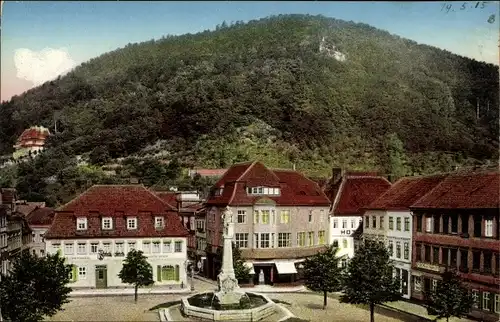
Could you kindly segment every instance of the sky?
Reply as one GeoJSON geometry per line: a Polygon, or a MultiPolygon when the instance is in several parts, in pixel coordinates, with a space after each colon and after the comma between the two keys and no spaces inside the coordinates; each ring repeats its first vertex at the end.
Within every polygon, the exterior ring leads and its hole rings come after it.
{"type": "Polygon", "coordinates": [[[365,23],[417,42],[434,46],[465,56],[499,65],[499,1],[475,2],[367,2],[235,1],[185,1],[181,2],[141,1],[4,1],[1,22],[1,87],[0,100],[3,101],[65,73],[85,61],[128,44],[156,39],[168,34],[177,35],[212,29],[223,21],[252,20],[272,15],[296,13],[322,15],[344,20],[365,23]]]}

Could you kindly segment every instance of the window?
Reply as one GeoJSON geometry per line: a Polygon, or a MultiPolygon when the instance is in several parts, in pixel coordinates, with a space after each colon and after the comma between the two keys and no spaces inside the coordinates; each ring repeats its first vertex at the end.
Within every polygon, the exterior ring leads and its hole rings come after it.
{"type": "Polygon", "coordinates": [[[458,233],[458,217],[456,216],[452,216],[451,219],[451,233],[455,234],[458,233]]]}
{"type": "Polygon", "coordinates": [[[479,291],[474,289],[474,290],[471,291],[472,301],[472,307],[475,308],[479,308],[479,291]]]}
{"type": "Polygon", "coordinates": [[[238,210],[237,213],[237,223],[245,223],[246,221],[246,211],[244,210],[238,210]]]}
{"type": "Polygon", "coordinates": [[[308,216],[308,222],[311,223],[312,221],[312,212],[311,210],[308,216]]]}
{"type": "Polygon", "coordinates": [[[341,266],[342,268],[346,268],[347,266],[347,260],[346,258],[342,258],[341,261],[341,266]]]}
{"type": "Polygon", "coordinates": [[[442,260],[441,261],[442,265],[448,266],[449,264],[449,249],[447,248],[442,248],[441,252],[442,256],[442,260]]]}
{"type": "Polygon", "coordinates": [[[433,221],[434,225],[433,226],[433,233],[436,234],[440,233],[440,217],[436,215],[434,216],[433,217],[433,221]]]}
{"type": "Polygon", "coordinates": [[[142,248],[143,248],[143,252],[146,253],[150,253],[151,251],[151,243],[148,241],[143,241],[142,248]]]}
{"type": "Polygon", "coordinates": [[[376,226],[376,216],[372,216],[372,228],[374,228],[375,230],[376,226]]]}
{"type": "Polygon", "coordinates": [[[389,229],[392,230],[394,229],[394,223],[393,219],[394,220],[392,216],[390,216],[389,219],[389,229]]]}
{"type": "Polygon", "coordinates": [[[111,252],[111,243],[109,242],[104,242],[103,245],[103,251],[108,253],[111,252]]]}
{"type": "Polygon", "coordinates": [[[456,267],[457,263],[457,249],[450,249],[450,266],[455,267],[456,267]]]}
{"type": "Polygon", "coordinates": [[[326,244],[325,237],[325,232],[324,230],[322,231],[318,231],[318,243],[319,245],[323,245],[326,244]]]}
{"type": "Polygon", "coordinates": [[[473,251],[472,254],[473,261],[472,263],[472,267],[473,271],[479,272],[480,268],[480,251],[473,251]]]}
{"type": "Polygon", "coordinates": [[[164,227],[164,218],[160,216],[156,216],[155,219],[155,229],[163,229],[164,227]]]}
{"type": "Polygon", "coordinates": [[[388,248],[389,254],[391,257],[394,256],[394,247],[393,242],[394,241],[390,240],[388,242],[388,248]]]}
{"type": "Polygon", "coordinates": [[[450,220],[448,219],[450,219],[449,215],[444,215],[442,216],[443,224],[443,232],[444,234],[448,234],[449,232],[449,224],[450,220]]]}
{"type": "Polygon", "coordinates": [[[322,223],[324,222],[325,214],[324,215],[324,210],[322,210],[324,209],[320,210],[320,222],[322,223]]]}
{"type": "Polygon", "coordinates": [[[422,215],[418,215],[416,216],[417,226],[417,232],[422,232],[422,221],[423,217],[422,215]]]}
{"type": "Polygon", "coordinates": [[[381,216],[379,218],[379,229],[383,230],[385,228],[384,225],[384,218],[385,217],[381,216]]]}
{"type": "Polygon", "coordinates": [[[401,231],[401,217],[397,217],[396,220],[396,229],[399,231],[401,231]]]}
{"type": "Polygon", "coordinates": [[[288,224],[290,219],[290,211],[288,210],[281,210],[280,215],[280,223],[284,224],[288,224]]]}
{"type": "Polygon", "coordinates": [[[333,222],[333,228],[338,228],[338,219],[334,219],[333,222]]]}
{"type": "Polygon", "coordinates": [[[137,229],[137,218],[133,217],[134,218],[127,218],[127,229],[131,230],[136,229],[137,229]]]}
{"type": "Polygon", "coordinates": [[[153,247],[152,252],[155,253],[160,253],[160,242],[158,241],[154,241],[153,243],[153,247]]]}
{"type": "Polygon", "coordinates": [[[351,219],[351,229],[354,229],[355,227],[355,220],[353,219],[351,219]]]}
{"type": "Polygon", "coordinates": [[[486,273],[491,273],[492,271],[492,262],[493,264],[492,253],[489,251],[484,251],[483,254],[483,272],[486,273]]]}
{"type": "Polygon", "coordinates": [[[490,292],[483,292],[482,303],[482,309],[485,310],[490,310],[491,306],[490,292]]]}
{"type": "Polygon", "coordinates": [[[291,247],[291,233],[278,233],[278,247],[291,247]]]}
{"type": "Polygon", "coordinates": [[[259,223],[259,212],[260,211],[256,210],[254,212],[254,222],[255,224],[259,223]]]}
{"type": "Polygon", "coordinates": [[[468,225],[469,221],[469,214],[461,214],[460,216],[462,225],[461,229],[461,233],[466,234],[468,234],[469,229],[468,225]]]}
{"type": "Polygon", "coordinates": [[[236,246],[239,248],[248,248],[248,233],[236,233],[235,236],[236,242],[236,246]]]}
{"type": "Polygon", "coordinates": [[[300,246],[305,246],[305,242],[306,236],[305,232],[301,232],[297,233],[297,245],[300,246]]]}
{"type": "Polygon", "coordinates": [[[264,224],[269,224],[269,210],[262,210],[261,213],[261,223],[264,224]]]}
{"type": "Polygon", "coordinates": [[[347,239],[343,239],[343,248],[348,248],[348,243],[347,239]]]}
{"type": "Polygon", "coordinates": [[[366,216],[365,219],[365,228],[369,228],[369,216],[366,216]]]}
{"type": "Polygon", "coordinates": [[[78,278],[81,279],[86,279],[86,267],[78,267],[78,278]]]}
{"type": "Polygon", "coordinates": [[[431,261],[431,247],[429,245],[425,245],[424,248],[424,261],[428,263],[432,262],[431,261]]]}
{"type": "Polygon", "coordinates": [[[86,230],[87,228],[87,218],[81,217],[79,218],[77,218],[77,230],[86,230]]]}
{"type": "Polygon", "coordinates": [[[347,227],[347,219],[343,219],[342,222],[342,229],[346,229],[347,227]]]}
{"type": "Polygon", "coordinates": [[[259,248],[259,235],[258,233],[254,233],[254,248],[259,248]]]}
{"type": "Polygon", "coordinates": [[[495,294],[495,295],[494,312],[496,313],[500,313],[500,296],[499,294],[495,294]]]}
{"type": "Polygon", "coordinates": [[[183,244],[182,241],[175,241],[174,248],[174,250],[177,254],[178,253],[182,252],[182,247],[183,249],[182,244],[183,244]]]}
{"type": "Polygon", "coordinates": [[[439,263],[439,247],[433,247],[433,264],[434,264],[438,265],[439,263]]]}
{"type": "Polygon", "coordinates": [[[410,219],[409,217],[405,217],[404,220],[404,231],[405,231],[409,232],[410,230],[410,219]]]}
{"type": "Polygon", "coordinates": [[[339,247],[339,245],[338,240],[333,240],[333,243],[332,243],[334,247],[339,247]]]}
{"type": "Polygon", "coordinates": [[[128,242],[128,251],[131,251],[132,249],[136,249],[136,242],[128,242]]]}
{"type": "Polygon", "coordinates": [[[314,232],[308,232],[308,246],[313,246],[314,244],[314,232]]]}
{"type": "Polygon", "coordinates": [[[102,229],[107,230],[113,229],[112,228],[112,218],[108,217],[104,217],[103,219],[102,217],[102,229]]]}
{"type": "Polygon", "coordinates": [[[74,252],[74,244],[72,243],[65,243],[64,246],[65,247],[64,250],[64,254],[67,255],[72,255],[74,252]]]}
{"type": "Polygon", "coordinates": [[[483,222],[485,222],[485,237],[493,237],[493,219],[487,219],[483,222]]]}
{"type": "Polygon", "coordinates": [[[92,254],[96,254],[98,251],[98,243],[92,242],[90,246],[90,253],[92,254]]]}
{"type": "Polygon", "coordinates": [[[78,243],[77,246],[77,253],[80,254],[85,254],[87,253],[87,249],[86,248],[87,244],[85,243],[78,243]]]}
{"type": "Polygon", "coordinates": [[[168,253],[172,252],[171,244],[172,246],[172,244],[170,240],[167,240],[163,241],[163,251],[164,253],[168,253]]]}
{"type": "Polygon", "coordinates": [[[260,236],[260,248],[270,248],[270,234],[268,233],[261,233],[260,236]]]}
{"type": "Polygon", "coordinates": [[[115,242],[115,252],[118,253],[124,253],[124,243],[120,241],[121,242],[115,242]]]}
{"type": "Polygon", "coordinates": [[[179,265],[174,266],[170,265],[165,265],[163,266],[158,266],[158,273],[157,280],[160,281],[175,281],[179,280],[180,276],[179,277],[180,270],[179,265]]]}
{"type": "Polygon", "coordinates": [[[460,271],[464,272],[468,272],[468,251],[463,249],[459,251],[461,256],[460,262],[461,260],[460,265],[459,267],[460,271]]]}
{"type": "Polygon", "coordinates": [[[431,287],[432,291],[436,291],[437,286],[438,282],[439,281],[435,279],[431,279],[432,282],[431,287]]]}
{"type": "Polygon", "coordinates": [[[409,242],[404,242],[404,259],[408,260],[409,258],[409,242]]]}
{"type": "Polygon", "coordinates": [[[397,258],[401,258],[401,242],[397,241],[396,244],[396,256],[397,258]]]}
{"type": "Polygon", "coordinates": [[[425,230],[427,232],[432,232],[432,217],[428,216],[429,217],[425,217],[426,221],[426,225],[425,230]]]}
{"type": "Polygon", "coordinates": [[[421,281],[421,277],[419,276],[413,276],[414,284],[414,289],[415,291],[420,292],[422,288],[421,281]]]}

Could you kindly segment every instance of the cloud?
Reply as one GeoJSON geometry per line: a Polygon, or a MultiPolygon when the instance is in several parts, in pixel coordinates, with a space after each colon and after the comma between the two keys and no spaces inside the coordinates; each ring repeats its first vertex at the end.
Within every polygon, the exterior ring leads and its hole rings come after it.
{"type": "Polygon", "coordinates": [[[15,50],[14,59],[14,63],[17,70],[17,77],[23,79],[30,81],[36,86],[40,85],[70,71],[77,64],[70,56],[67,50],[63,48],[58,49],[46,48],[38,52],[23,48],[15,50]]]}

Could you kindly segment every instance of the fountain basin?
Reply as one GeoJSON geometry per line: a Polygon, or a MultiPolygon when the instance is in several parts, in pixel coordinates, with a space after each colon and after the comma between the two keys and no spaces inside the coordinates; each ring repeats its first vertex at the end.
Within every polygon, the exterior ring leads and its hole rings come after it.
{"type": "Polygon", "coordinates": [[[233,305],[218,305],[214,302],[215,292],[207,292],[188,297],[181,298],[181,311],[185,316],[214,321],[260,321],[272,315],[276,312],[276,305],[271,299],[264,295],[260,294],[246,292],[240,303],[233,305]]]}

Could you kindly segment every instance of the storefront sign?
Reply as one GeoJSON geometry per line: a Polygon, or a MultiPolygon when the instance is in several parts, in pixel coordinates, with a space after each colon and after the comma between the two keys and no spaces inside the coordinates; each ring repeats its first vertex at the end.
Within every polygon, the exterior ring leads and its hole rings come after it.
{"type": "Polygon", "coordinates": [[[90,259],[90,256],[77,256],[75,257],[71,257],[71,259],[90,259]]]}
{"type": "Polygon", "coordinates": [[[419,268],[432,271],[439,272],[440,272],[440,267],[436,265],[434,265],[427,263],[417,262],[416,265],[417,268],[419,268]]]}
{"type": "Polygon", "coordinates": [[[342,235],[351,235],[351,230],[341,230],[340,233],[342,235]]]}

